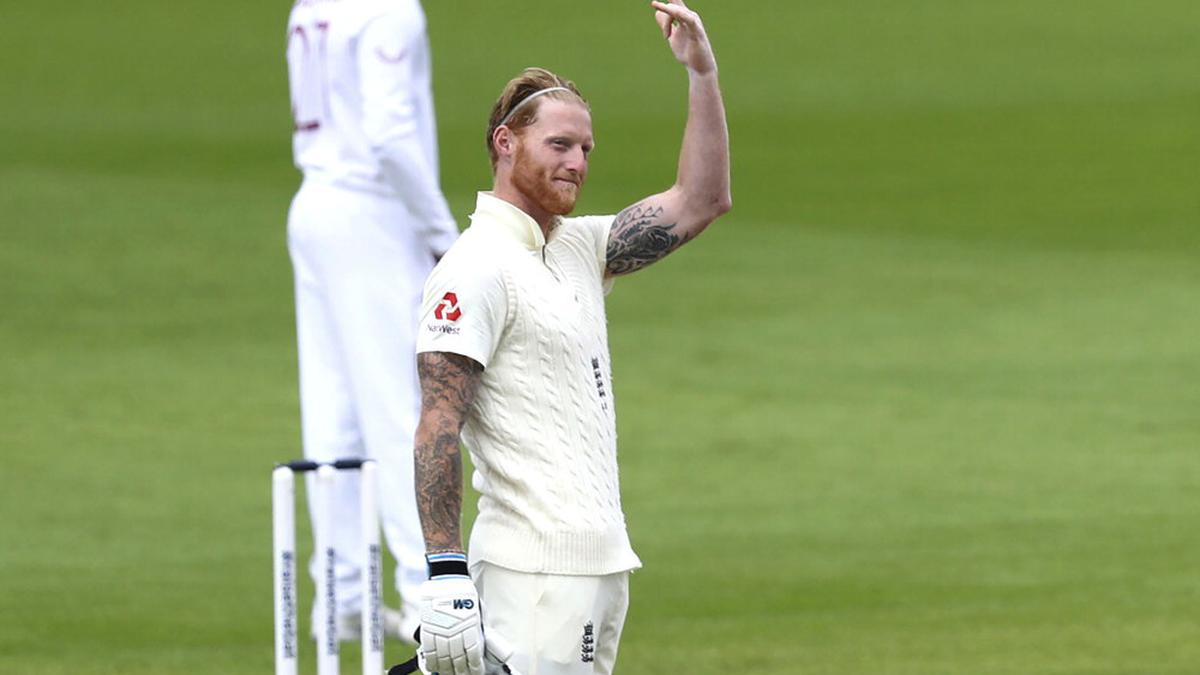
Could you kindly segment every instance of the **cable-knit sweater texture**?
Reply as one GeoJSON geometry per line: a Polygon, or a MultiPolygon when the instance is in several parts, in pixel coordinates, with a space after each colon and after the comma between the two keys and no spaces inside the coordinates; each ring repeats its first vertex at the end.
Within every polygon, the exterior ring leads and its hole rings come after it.
{"type": "Polygon", "coordinates": [[[472,484],[480,492],[479,513],[471,534],[469,552],[472,562],[483,560],[518,571],[563,574],[605,575],[641,566],[630,545],[620,500],[615,419],[604,298],[606,291],[603,264],[611,216],[558,219],[547,241],[534,221],[514,207],[483,192],[469,228],[442,261],[426,284],[425,313],[417,351],[447,351],[466,355],[485,365],[477,395],[464,425],[463,438],[476,468],[472,484]],[[453,322],[448,295],[458,313],[453,322]]]}

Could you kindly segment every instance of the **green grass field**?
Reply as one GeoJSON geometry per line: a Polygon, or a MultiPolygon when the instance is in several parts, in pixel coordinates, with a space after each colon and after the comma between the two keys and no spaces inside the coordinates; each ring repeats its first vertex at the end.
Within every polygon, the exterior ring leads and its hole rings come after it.
{"type": "MultiPolygon", "coordinates": [[[[734,148],[734,211],[676,257],[618,284],[609,301],[625,505],[644,568],[636,574],[619,670],[624,675],[751,673],[758,675],[1192,675],[1200,672],[1200,149],[1200,5],[1182,0],[1059,2],[695,1],[717,46],[734,148]]],[[[284,243],[285,208],[295,187],[283,53],[286,3],[122,2],[6,6],[0,52],[0,412],[0,674],[268,673],[271,667],[269,465],[299,453],[291,274],[284,243]]],[[[490,177],[481,139],[489,105],[506,79],[526,65],[545,65],[575,79],[592,101],[598,146],[582,211],[612,212],[671,183],[683,119],[685,78],[662,44],[644,3],[450,2],[428,2],[446,193],[463,220],[490,177]]]]}

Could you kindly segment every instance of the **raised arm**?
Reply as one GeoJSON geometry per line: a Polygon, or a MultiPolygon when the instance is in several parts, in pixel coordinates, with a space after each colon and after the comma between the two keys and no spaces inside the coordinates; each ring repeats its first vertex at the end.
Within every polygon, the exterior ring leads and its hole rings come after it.
{"type": "Polygon", "coordinates": [[[459,437],[467,412],[475,397],[483,367],[471,358],[443,351],[418,353],[418,369],[422,398],[421,412],[415,439],[415,480],[417,504],[428,553],[462,552],[461,522],[463,473],[459,437]]]}
{"type": "Polygon", "coordinates": [[[703,231],[711,222],[731,208],[728,131],[718,82],[716,61],[700,17],[680,0],[652,2],[659,25],[677,60],[686,67],[689,80],[688,114],[675,184],[666,191],[646,198],[620,212],[613,223],[607,247],[606,273],[611,276],[633,272],[662,258],[703,231]]]}

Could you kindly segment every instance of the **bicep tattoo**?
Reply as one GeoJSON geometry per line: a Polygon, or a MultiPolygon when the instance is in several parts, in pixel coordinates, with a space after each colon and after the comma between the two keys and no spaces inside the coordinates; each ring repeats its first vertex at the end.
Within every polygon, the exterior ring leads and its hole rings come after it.
{"type": "Polygon", "coordinates": [[[428,551],[433,552],[462,549],[460,526],[462,504],[462,460],[458,445],[460,432],[466,415],[473,402],[483,368],[480,364],[467,357],[451,353],[431,352],[417,355],[422,398],[422,412],[416,435],[414,452],[416,494],[418,509],[428,551]]]}
{"type": "Polygon", "coordinates": [[[629,207],[618,214],[612,226],[609,236],[606,255],[606,272],[614,276],[633,272],[661,259],[688,241],[690,235],[675,232],[678,223],[664,223],[664,208],[647,202],[642,202],[629,207]]]}
{"type": "Polygon", "coordinates": [[[425,352],[418,354],[417,359],[422,398],[422,410],[427,411],[443,411],[457,414],[459,425],[473,401],[480,378],[483,371],[483,366],[470,357],[448,352],[425,352]]]}

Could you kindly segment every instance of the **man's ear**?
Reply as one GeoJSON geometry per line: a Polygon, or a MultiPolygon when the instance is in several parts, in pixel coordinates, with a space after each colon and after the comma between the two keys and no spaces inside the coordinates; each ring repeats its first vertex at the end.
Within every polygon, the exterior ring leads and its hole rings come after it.
{"type": "Polygon", "coordinates": [[[503,157],[508,157],[514,154],[517,140],[516,135],[509,127],[502,125],[494,130],[492,140],[498,156],[503,157]]]}

